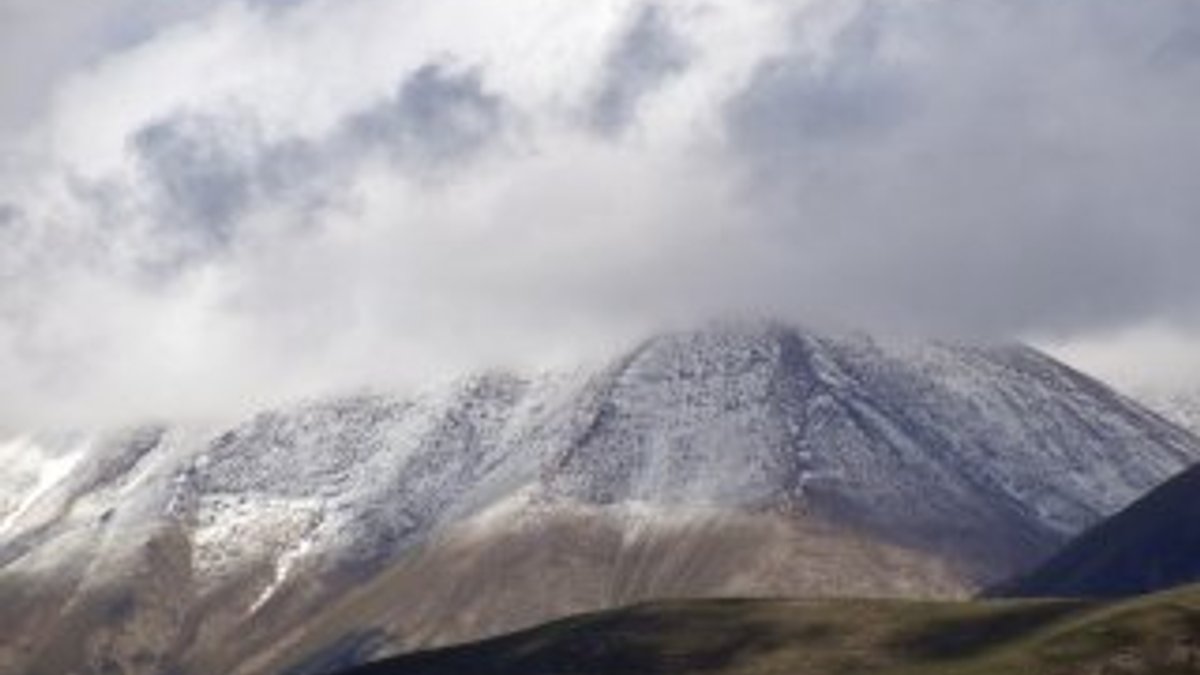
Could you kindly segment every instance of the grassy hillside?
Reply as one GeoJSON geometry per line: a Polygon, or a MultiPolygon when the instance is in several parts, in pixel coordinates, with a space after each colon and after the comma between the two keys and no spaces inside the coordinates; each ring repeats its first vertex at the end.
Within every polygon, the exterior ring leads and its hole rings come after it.
{"type": "Polygon", "coordinates": [[[454,648],[407,655],[352,671],[352,675],[846,675],[876,673],[891,675],[1091,675],[1200,673],[1200,587],[1189,588],[1113,604],[1072,601],[1016,601],[960,603],[919,603],[895,601],[770,601],[756,600],[686,601],[646,605],[568,619],[517,634],[454,648]]]}

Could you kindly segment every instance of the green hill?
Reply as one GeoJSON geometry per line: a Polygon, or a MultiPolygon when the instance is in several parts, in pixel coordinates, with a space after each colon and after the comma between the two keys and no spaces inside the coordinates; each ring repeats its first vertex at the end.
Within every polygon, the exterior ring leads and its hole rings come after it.
{"type": "Polygon", "coordinates": [[[685,601],[652,604],[567,619],[504,637],[446,649],[406,655],[350,671],[347,675],[843,675],[883,673],[889,675],[1100,675],[1200,673],[1200,586],[1114,603],[1071,601],[995,601],[960,603],[825,600],[817,601],[747,600],[685,601]]]}

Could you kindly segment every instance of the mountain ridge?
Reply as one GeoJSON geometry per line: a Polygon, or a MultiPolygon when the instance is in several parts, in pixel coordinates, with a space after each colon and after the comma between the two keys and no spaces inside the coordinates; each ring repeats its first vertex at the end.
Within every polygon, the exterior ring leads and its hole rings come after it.
{"type": "Polygon", "coordinates": [[[123,561],[144,559],[149,541],[175,541],[187,554],[161,557],[179,567],[157,573],[182,585],[176,595],[132,596],[126,623],[89,624],[92,604],[71,593],[43,611],[79,615],[58,633],[44,616],[0,615],[0,626],[19,639],[0,647],[0,664],[32,673],[57,671],[59,642],[79,643],[77,662],[96,669],[106,658],[130,673],[150,673],[144,662],[185,672],[271,672],[287,665],[278,645],[321,646],[367,628],[383,634],[382,653],[483,637],[569,613],[664,597],[730,595],[857,595],[960,597],[1041,561],[1069,539],[1200,457],[1200,441],[1098,383],[1025,346],[982,347],[821,334],[770,322],[729,324],[656,336],[597,371],[532,378],[491,372],[418,397],[361,396],[262,413],[229,429],[195,435],[168,427],[46,452],[57,458],[91,447],[64,482],[0,515],[9,526],[0,591],[33,578],[67,589],[121,589],[123,561]],[[139,615],[176,616],[148,634],[139,615]],[[371,596],[406,598],[408,613],[374,601],[371,596]]]}

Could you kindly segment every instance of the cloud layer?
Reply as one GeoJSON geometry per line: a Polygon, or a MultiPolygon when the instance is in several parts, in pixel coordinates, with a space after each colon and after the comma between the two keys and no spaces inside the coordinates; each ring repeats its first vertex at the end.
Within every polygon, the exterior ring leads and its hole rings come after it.
{"type": "Polygon", "coordinates": [[[198,417],[351,386],[403,386],[486,364],[534,364],[574,359],[657,327],[726,312],[770,313],[805,322],[835,321],[909,331],[1074,341],[1150,324],[1193,335],[1200,318],[1200,192],[1192,186],[1200,156],[1200,9],[1190,0],[1016,0],[606,1],[573,8],[549,0],[394,2],[375,0],[185,3],[134,22],[127,18],[142,0],[107,0],[85,17],[64,17],[38,3],[13,4],[27,29],[91,37],[50,53],[0,33],[6,62],[28,60],[45,75],[34,84],[6,70],[0,110],[0,334],[0,431],[30,426],[110,423],[156,415],[198,417]]]}

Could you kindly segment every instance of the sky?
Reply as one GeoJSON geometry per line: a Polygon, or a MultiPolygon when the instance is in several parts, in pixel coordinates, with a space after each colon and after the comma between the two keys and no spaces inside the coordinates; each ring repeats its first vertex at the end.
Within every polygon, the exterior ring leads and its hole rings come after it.
{"type": "Polygon", "coordinates": [[[1029,341],[1125,388],[1200,388],[1200,3],[1190,0],[595,0],[589,3],[531,0],[91,0],[86,3],[0,1],[0,430],[118,424],[153,418],[204,419],[293,399],[363,387],[404,388],[484,367],[538,368],[573,363],[664,328],[736,313],[962,339],[1029,341]]]}

